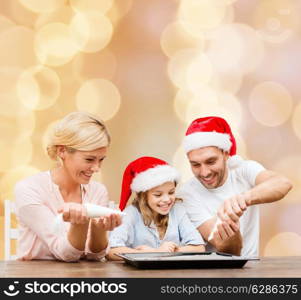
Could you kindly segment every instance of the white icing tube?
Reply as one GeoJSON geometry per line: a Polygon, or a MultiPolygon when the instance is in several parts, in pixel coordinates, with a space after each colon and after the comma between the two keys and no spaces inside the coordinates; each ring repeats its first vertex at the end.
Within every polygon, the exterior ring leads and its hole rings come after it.
{"type": "Polygon", "coordinates": [[[212,238],[213,240],[214,233],[218,231],[217,228],[218,225],[222,223],[222,222],[218,217],[211,232],[209,236],[208,235],[208,240],[209,242],[212,238]]]}
{"type": "MultiPolygon", "coordinates": [[[[86,206],[85,207],[87,212],[87,216],[90,218],[96,218],[105,216],[109,216],[111,214],[117,214],[121,216],[127,215],[126,214],[118,210],[105,207],[94,204],[88,203],[86,203],[82,205],[86,206]]],[[[54,225],[54,231],[58,233],[59,232],[61,231],[63,222],[63,214],[61,213],[56,217],[54,225]]]]}

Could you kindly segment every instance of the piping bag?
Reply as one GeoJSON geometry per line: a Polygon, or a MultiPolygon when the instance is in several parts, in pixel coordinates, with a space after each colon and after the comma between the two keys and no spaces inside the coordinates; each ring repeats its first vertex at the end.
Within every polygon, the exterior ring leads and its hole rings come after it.
{"type": "MultiPolygon", "coordinates": [[[[96,218],[110,215],[111,214],[117,214],[121,216],[127,215],[125,213],[118,210],[109,208],[94,204],[89,203],[85,203],[83,204],[85,207],[87,212],[87,216],[90,218],[96,218]]],[[[61,213],[55,218],[54,227],[54,231],[57,233],[61,232],[63,228],[64,221],[62,216],[64,215],[61,213]]]]}

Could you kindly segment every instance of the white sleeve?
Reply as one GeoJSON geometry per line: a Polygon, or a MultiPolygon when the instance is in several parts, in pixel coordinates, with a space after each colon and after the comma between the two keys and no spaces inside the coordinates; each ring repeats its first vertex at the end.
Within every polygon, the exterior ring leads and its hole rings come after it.
{"type": "Polygon", "coordinates": [[[265,168],[259,163],[255,161],[250,160],[246,160],[248,161],[245,161],[242,168],[241,169],[241,174],[244,179],[251,185],[249,186],[255,186],[255,183],[257,175],[261,172],[265,170],[265,168]]]}

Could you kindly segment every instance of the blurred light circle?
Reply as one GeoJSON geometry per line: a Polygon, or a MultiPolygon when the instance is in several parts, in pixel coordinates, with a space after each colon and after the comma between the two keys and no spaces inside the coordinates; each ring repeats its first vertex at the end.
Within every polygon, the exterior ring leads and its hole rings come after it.
{"type": "Polygon", "coordinates": [[[19,98],[23,105],[33,110],[43,110],[53,105],[57,99],[60,93],[60,80],[55,71],[43,66],[37,66],[29,69],[22,73],[18,81],[17,86],[18,94],[19,98]]]}
{"type": "Polygon", "coordinates": [[[186,123],[187,122],[186,117],[187,109],[189,105],[190,102],[193,101],[194,97],[194,94],[190,91],[183,89],[179,89],[174,99],[174,109],[176,113],[176,114],[180,120],[186,123]]]}
{"type": "Polygon", "coordinates": [[[181,144],[173,156],[172,161],[172,165],[180,172],[181,176],[181,182],[183,183],[185,182],[192,177],[193,177],[193,173],[192,173],[190,165],[186,154],[182,145],[183,144],[181,144]]]}
{"type": "Polygon", "coordinates": [[[5,199],[14,199],[14,188],[16,183],[21,180],[38,173],[40,170],[30,165],[24,165],[11,169],[4,174],[0,180],[0,184],[1,196],[5,199]]]}
{"type": "Polygon", "coordinates": [[[83,83],[78,92],[76,96],[76,104],[78,109],[81,110],[100,115],[103,120],[108,120],[112,118],[116,114],[119,109],[121,100],[120,99],[120,94],[118,90],[115,85],[111,82],[107,80],[103,79],[92,79],[83,83]]]}
{"type": "Polygon", "coordinates": [[[117,26],[119,21],[129,12],[133,4],[133,0],[124,0],[122,1],[115,1],[113,6],[111,8],[106,15],[108,16],[115,28],[117,26]]]}
{"type": "Polygon", "coordinates": [[[78,48],[75,42],[71,37],[69,27],[62,23],[51,23],[44,26],[36,32],[35,43],[35,51],[38,58],[41,63],[52,66],[58,66],[63,65],[69,62],[74,56],[78,52],[78,48]]]}
{"type": "Polygon", "coordinates": [[[17,85],[18,79],[23,70],[19,68],[4,67],[0,69],[0,83],[1,81],[0,90],[0,116],[21,116],[28,113],[28,109],[22,105],[17,95],[17,85]]]}
{"type": "Polygon", "coordinates": [[[215,72],[213,75],[211,80],[210,85],[217,90],[218,90],[230,93],[235,94],[239,91],[242,83],[243,77],[241,73],[237,70],[238,71],[226,72],[215,72]]]}
{"type": "Polygon", "coordinates": [[[83,0],[85,1],[79,0],[70,0],[69,3],[73,9],[80,12],[93,11],[104,14],[106,14],[112,6],[114,2],[114,0],[83,0]]]}
{"type": "Polygon", "coordinates": [[[293,189],[286,195],[285,200],[288,203],[300,203],[301,187],[301,168],[298,167],[301,165],[301,155],[293,155],[291,154],[290,156],[284,157],[280,160],[275,163],[273,167],[274,171],[287,177],[291,180],[293,185],[293,189]]]}
{"type": "Polygon", "coordinates": [[[260,123],[266,126],[278,126],[284,123],[290,117],[292,110],[292,100],[290,95],[287,89],[283,86],[275,82],[268,81],[258,84],[252,91],[250,95],[249,102],[249,107],[252,114],[255,119],[260,123]]]}
{"type": "Polygon", "coordinates": [[[60,0],[42,0],[44,1],[38,0],[19,0],[21,4],[29,10],[30,10],[36,13],[40,13],[51,12],[58,9],[59,8],[63,5],[64,5],[64,1],[60,0]]]}
{"type": "Polygon", "coordinates": [[[179,88],[183,88],[187,87],[187,73],[190,66],[193,61],[201,54],[199,50],[193,49],[185,49],[179,51],[173,56],[171,58],[168,63],[167,71],[169,77],[173,83],[173,84],[179,88]]]}
{"type": "Polygon", "coordinates": [[[213,73],[213,69],[210,61],[206,55],[204,54],[200,54],[192,61],[187,70],[186,76],[186,80],[188,88],[189,89],[193,91],[198,90],[200,85],[209,83],[209,82],[212,77],[213,73]]]}
{"type": "Polygon", "coordinates": [[[293,130],[297,137],[301,140],[301,103],[299,103],[296,107],[293,114],[292,121],[291,119],[293,130]]]}
{"type": "Polygon", "coordinates": [[[300,256],[301,254],[301,236],[293,232],[281,232],[270,239],[267,244],[264,250],[264,256],[300,256]]]}
{"type": "Polygon", "coordinates": [[[3,31],[0,35],[0,45],[1,49],[0,62],[0,66],[12,67],[21,68],[26,68],[30,66],[35,65],[37,60],[33,49],[34,41],[34,32],[26,27],[20,26],[12,26],[3,31]]]}
{"type": "Polygon", "coordinates": [[[301,205],[299,200],[299,204],[297,201],[296,204],[290,203],[281,209],[281,214],[279,220],[279,228],[280,228],[285,231],[289,231],[293,228],[296,234],[297,232],[301,237],[301,226],[299,226],[300,222],[300,217],[301,205]]]}
{"type": "Polygon", "coordinates": [[[172,23],[168,24],[162,33],[160,41],[161,47],[166,56],[171,57],[176,54],[177,51],[187,48],[196,48],[201,51],[204,47],[204,40],[203,36],[196,37],[190,34],[185,28],[182,21],[177,21],[172,23]]]}
{"type": "Polygon", "coordinates": [[[72,62],[72,72],[74,77],[81,81],[88,79],[97,78],[102,78],[111,79],[114,75],[117,67],[117,63],[115,55],[110,51],[106,49],[99,52],[86,54],[87,53],[82,53],[76,56],[72,62]]]}
{"type": "Polygon", "coordinates": [[[72,19],[70,26],[70,30],[74,41],[80,50],[84,52],[95,52],[99,51],[108,45],[111,39],[113,32],[113,27],[110,21],[107,17],[100,13],[92,11],[82,13],[77,13],[72,19]]]}
{"type": "Polygon", "coordinates": [[[299,13],[300,7],[298,7],[298,1],[292,0],[275,0],[271,1],[267,0],[263,0],[258,2],[256,9],[253,14],[253,18],[254,28],[258,30],[260,37],[266,41],[272,43],[281,43],[292,37],[294,31],[298,31],[300,27],[300,17],[299,13]]]}
{"type": "Polygon", "coordinates": [[[205,30],[213,29],[219,25],[222,21],[225,15],[226,7],[225,5],[219,4],[211,0],[186,0],[181,2],[179,8],[179,13],[178,18],[183,21],[187,30],[193,34],[198,35],[205,30]]]}
{"type": "Polygon", "coordinates": [[[234,24],[226,24],[214,30],[208,35],[209,41],[208,49],[207,53],[209,58],[212,62],[217,70],[221,72],[235,72],[248,73],[255,70],[261,64],[264,54],[264,47],[262,42],[258,37],[255,31],[250,27],[244,24],[232,23],[234,24]]]}

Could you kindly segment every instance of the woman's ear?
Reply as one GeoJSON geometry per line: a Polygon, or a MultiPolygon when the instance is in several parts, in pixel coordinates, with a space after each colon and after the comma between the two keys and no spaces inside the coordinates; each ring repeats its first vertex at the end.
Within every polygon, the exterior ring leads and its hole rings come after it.
{"type": "Polygon", "coordinates": [[[57,148],[57,155],[60,159],[64,160],[65,159],[66,151],[66,147],[62,145],[58,145],[57,148]]]}

